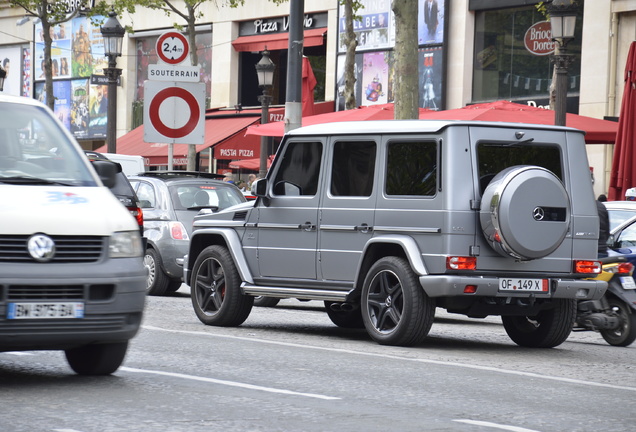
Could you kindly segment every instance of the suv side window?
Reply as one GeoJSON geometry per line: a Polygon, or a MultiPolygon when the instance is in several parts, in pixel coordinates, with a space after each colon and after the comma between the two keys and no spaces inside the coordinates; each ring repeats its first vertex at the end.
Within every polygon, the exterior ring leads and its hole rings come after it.
{"type": "Polygon", "coordinates": [[[320,166],[323,148],[322,143],[318,142],[291,142],[287,146],[278,170],[273,182],[273,195],[286,196],[313,196],[317,193],[319,180],[320,166]]]}
{"type": "Polygon", "coordinates": [[[437,143],[433,141],[393,141],[388,143],[387,152],[387,169],[385,190],[388,196],[434,196],[437,189],[437,143]]]}
{"type": "Polygon", "coordinates": [[[372,141],[354,142],[341,141],[335,143],[333,156],[331,180],[331,186],[330,191],[333,196],[362,196],[367,197],[371,195],[373,187],[374,174],[376,155],[376,143],[372,141]]]}

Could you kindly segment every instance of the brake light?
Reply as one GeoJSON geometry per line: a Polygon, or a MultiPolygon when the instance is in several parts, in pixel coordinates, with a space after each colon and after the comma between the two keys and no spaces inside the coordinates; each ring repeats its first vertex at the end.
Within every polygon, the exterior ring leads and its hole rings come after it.
{"type": "Polygon", "coordinates": [[[189,240],[189,237],[187,232],[185,228],[182,223],[178,222],[170,222],[169,226],[171,235],[172,238],[176,240],[189,240]]]}
{"type": "Polygon", "coordinates": [[[574,273],[591,274],[600,274],[602,269],[601,262],[597,261],[583,260],[574,260],[574,273]]]}
{"type": "Polygon", "coordinates": [[[615,274],[629,275],[633,273],[634,268],[633,264],[629,262],[624,262],[626,263],[619,263],[615,270],[615,274]]]}
{"type": "Polygon", "coordinates": [[[140,227],[143,226],[143,212],[141,208],[137,207],[128,207],[128,209],[133,217],[134,217],[140,227]]]}
{"type": "Polygon", "coordinates": [[[476,270],[476,257],[449,256],[446,260],[446,265],[447,269],[456,270],[476,270]]]}

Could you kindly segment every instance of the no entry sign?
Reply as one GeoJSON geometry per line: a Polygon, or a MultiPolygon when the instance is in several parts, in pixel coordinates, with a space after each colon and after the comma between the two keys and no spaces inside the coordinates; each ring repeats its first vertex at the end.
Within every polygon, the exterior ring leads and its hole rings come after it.
{"type": "Polygon", "coordinates": [[[151,143],[170,143],[203,144],[205,127],[205,83],[198,83],[145,81],[144,86],[144,141],[151,143]]]}

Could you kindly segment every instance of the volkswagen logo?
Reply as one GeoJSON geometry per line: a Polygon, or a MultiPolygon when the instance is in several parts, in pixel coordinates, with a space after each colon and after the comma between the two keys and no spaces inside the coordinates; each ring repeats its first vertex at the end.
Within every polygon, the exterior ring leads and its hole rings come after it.
{"type": "Polygon", "coordinates": [[[538,221],[542,221],[544,219],[545,215],[544,209],[541,207],[535,207],[532,213],[534,220],[538,221]]]}
{"type": "Polygon", "coordinates": [[[27,246],[28,251],[32,258],[39,262],[46,262],[50,261],[53,257],[55,253],[55,244],[53,240],[48,236],[43,234],[35,234],[28,239],[27,246]]]}

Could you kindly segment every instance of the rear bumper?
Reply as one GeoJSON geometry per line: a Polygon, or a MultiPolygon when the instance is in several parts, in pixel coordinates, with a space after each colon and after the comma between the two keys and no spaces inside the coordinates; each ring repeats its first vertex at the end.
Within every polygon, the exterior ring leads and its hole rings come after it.
{"type": "Polygon", "coordinates": [[[513,297],[558,298],[582,300],[593,300],[601,298],[607,289],[607,283],[603,281],[580,279],[561,279],[553,278],[549,279],[549,292],[515,291],[499,291],[499,279],[495,277],[476,277],[445,275],[427,275],[419,277],[420,283],[429,297],[455,297],[459,296],[474,297],[513,297]],[[465,292],[467,285],[476,287],[475,291],[469,293],[465,292]]]}

